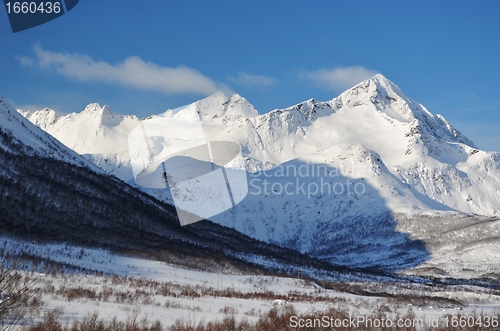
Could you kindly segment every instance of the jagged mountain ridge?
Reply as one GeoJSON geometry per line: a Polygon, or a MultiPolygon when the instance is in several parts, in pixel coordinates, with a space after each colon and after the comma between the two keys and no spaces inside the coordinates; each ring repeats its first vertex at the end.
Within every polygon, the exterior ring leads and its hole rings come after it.
{"type": "MultiPolygon", "coordinates": [[[[273,192],[250,195],[233,209],[213,218],[218,223],[232,227],[255,238],[289,247],[340,264],[351,266],[378,266],[396,269],[402,266],[413,266],[428,259],[430,254],[417,240],[420,234],[413,227],[404,234],[397,215],[434,217],[461,217],[458,212],[494,216],[499,214],[500,163],[498,153],[479,151],[474,143],[449,124],[442,116],[432,114],[422,105],[410,99],[393,83],[380,74],[353,87],[330,101],[320,102],[311,99],[291,107],[259,115],[248,102],[239,96],[228,98],[221,94],[216,94],[176,111],[158,115],[180,123],[188,123],[200,114],[208,124],[205,128],[205,135],[214,140],[227,140],[237,142],[242,148],[244,163],[231,165],[255,174],[249,178],[249,187],[264,192],[264,180],[269,179],[278,187],[294,181],[296,176],[277,176],[272,172],[281,167],[297,168],[317,164],[339,173],[335,178],[326,178],[330,185],[345,185],[349,179],[352,185],[363,185],[366,191],[361,194],[316,194],[312,197],[273,192]]],[[[72,137],[103,149],[91,154],[82,143],[74,148],[98,165],[125,180],[132,178],[129,162],[126,156],[126,137],[120,135],[127,131],[127,122],[124,118],[114,126],[93,126],[81,137],[72,137]],[[92,133],[110,131],[117,137],[110,145],[104,134],[92,133]],[[121,149],[113,149],[118,140],[121,149]]],[[[75,132],[75,125],[81,125],[82,113],[68,115],[45,127],[46,131],[53,134],[63,142],[69,138],[67,132],[75,132]]],[[[316,183],[322,178],[309,176],[300,180],[307,184],[316,183]]],[[[37,121],[40,114],[26,114],[33,123],[37,121]]],[[[149,192],[162,197],[168,199],[168,195],[160,192],[149,192]]],[[[483,239],[497,232],[482,233],[483,239]]],[[[95,112],[96,117],[102,116],[99,112],[95,112]]],[[[182,124],[179,133],[182,137],[182,124]]]]}
{"type": "Polygon", "coordinates": [[[166,261],[192,268],[199,268],[212,271],[237,270],[251,272],[286,272],[299,268],[320,274],[333,276],[346,271],[319,260],[314,260],[295,251],[259,242],[232,229],[225,228],[206,220],[186,227],[180,226],[173,207],[129,186],[119,179],[104,172],[22,117],[0,95],[0,211],[0,227],[2,235],[41,242],[52,242],[103,248],[117,252],[166,261]]]}
{"type": "MultiPolygon", "coordinates": [[[[219,93],[192,104],[174,114],[170,111],[153,117],[171,117],[181,121],[188,121],[200,113],[210,124],[204,133],[214,139],[235,141],[241,145],[246,160],[245,164],[233,164],[237,168],[244,168],[251,172],[272,168],[276,165],[312,154],[317,154],[336,146],[359,146],[369,154],[379,158],[391,174],[397,177],[399,181],[436,201],[459,211],[490,215],[495,215],[498,211],[493,201],[489,201],[487,206],[470,206],[451,200],[444,194],[430,190],[433,179],[454,170],[462,172],[467,168],[483,169],[494,164],[498,154],[479,151],[472,141],[455,129],[440,115],[433,115],[422,105],[406,97],[397,86],[381,75],[376,76],[359,84],[327,102],[318,102],[312,99],[288,108],[274,110],[261,116],[244,98],[237,95],[228,98],[219,93]],[[428,169],[430,176],[421,176],[422,168],[428,169]]],[[[127,135],[136,125],[149,120],[112,113],[108,107],[91,104],[83,112],[57,117],[53,111],[46,109],[32,113],[20,112],[31,121],[106,171],[128,182],[133,178],[128,154],[127,135]]],[[[495,186],[499,181],[492,177],[495,186]]]]}
{"type": "Polygon", "coordinates": [[[30,154],[62,161],[75,165],[87,167],[100,173],[104,173],[99,168],[61,143],[51,135],[39,129],[23,117],[19,115],[15,108],[8,104],[6,100],[0,95],[0,123],[2,123],[2,134],[4,139],[4,143],[0,147],[2,147],[10,152],[30,154]],[[9,144],[6,143],[8,137],[9,144]]]}

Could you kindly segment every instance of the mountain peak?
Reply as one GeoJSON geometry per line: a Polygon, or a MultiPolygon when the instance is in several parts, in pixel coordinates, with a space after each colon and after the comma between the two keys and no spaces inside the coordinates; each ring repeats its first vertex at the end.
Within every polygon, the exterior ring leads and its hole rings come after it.
{"type": "Polygon", "coordinates": [[[100,125],[102,125],[110,127],[118,125],[126,116],[115,113],[111,111],[109,107],[105,105],[101,107],[98,103],[92,103],[86,106],[86,108],[79,114],[86,116],[86,118],[90,117],[100,125]]]}
{"type": "Polygon", "coordinates": [[[84,110],[83,109],[82,114],[94,115],[98,115],[101,116],[105,114],[113,114],[107,105],[105,105],[101,107],[99,103],[90,103],[92,104],[88,104],[84,110]]]}
{"type": "Polygon", "coordinates": [[[359,83],[351,88],[352,89],[356,88],[360,86],[367,87],[371,85],[375,86],[380,89],[382,90],[391,91],[400,94],[404,94],[398,86],[382,74],[379,73],[374,76],[359,83]]]}
{"type": "Polygon", "coordinates": [[[353,109],[360,106],[367,106],[373,108],[379,112],[385,114],[392,120],[396,120],[400,122],[412,122],[415,118],[420,117],[416,114],[423,111],[423,107],[407,97],[398,86],[381,74],[378,74],[373,77],[362,82],[347,90],[337,97],[328,102],[334,112],[343,109],[353,109]]]}
{"type": "Polygon", "coordinates": [[[408,98],[398,86],[379,73],[370,80],[371,90],[370,101],[376,106],[377,110],[384,112],[391,117],[392,117],[401,121],[412,121],[415,117],[415,113],[423,110],[417,106],[412,100],[408,98]],[[391,114],[388,110],[394,108],[395,108],[396,112],[391,114]]]}
{"type": "Polygon", "coordinates": [[[197,114],[207,120],[211,120],[222,119],[226,121],[230,119],[243,118],[251,118],[259,115],[257,111],[245,98],[237,94],[232,95],[230,98],[221,92],[217,92],[203,99],[191,104],[179,111],[178,115],[183,116],[191,117],[197,114]]]}
{"type": "MultiPolygon", "coordinates": [[[[20,154],[36,155],[47,158],[56,159],[73,164],[81,166],[86,166],[94,170],[100,172],[97,167],[74,152],[64,145],[59,141],[26,118],[12,106],[0,95],[0,131],[2,134],[0,138],[0,147],[13,153],[20,154]]],[[[50,116],[56,116],[55,111],[46,108],[31,114],[36,116],[38,112],[43,115],[47,121],[39,124],[43,124],[49,127],[55,123],[50,120],[50,116]]]]}
{"type": "Polygon", "coordinates": [[[435,115],[430,112],[421,104],[407,97],[398,86],[381,74],[378,74],[373,77],[362,82],[347,90],[337,97],[328,102],[334,112],[343,111],[349,111],[358,112],[362,109],[375,111],[391,123],[395,121],[401,123],[408,124],[421,134],[433,136],[434,138],[450,142],[456,142],[475,147],[474,143],[454,128],[440,115],[435,115]]]}
{"type": "Polygon", "coordinates": [[[381,85],[386,85],[384,86],[392,85],[396,86],[395,84],[382,74],[378,73],[380,74],[377,74],[368,80],[374,81],[380,84],[381,85]]]}
{"type": "Polygon", "coordinates": [[[48,127],[54,124],[59,118],[59,117],[54,110],[48,108],[44,108],[35,112],[25,111],[18,109],[17,110],[21,115],[28,119],[34,124],[45,130],[48,127]]]}

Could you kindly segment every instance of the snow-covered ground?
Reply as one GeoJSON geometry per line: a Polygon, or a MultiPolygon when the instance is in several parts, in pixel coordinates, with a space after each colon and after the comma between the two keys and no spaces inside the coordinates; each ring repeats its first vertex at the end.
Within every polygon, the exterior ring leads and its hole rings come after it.
{"type": "Polygon", "coordinates": [[[63,321],[69,322],[97,312],[100,318],[124,320],[135,317],[139,319],[146,318],[150,321],[159,320],[164,326],[173,325],[177,320],[193,323],[221,320],[228,315],[233,316],[238,320],[256,321],[274,307],[281,308],[275,304],[274,300],[287,300],[286,305],[292,305],[298,314],[326,311],[331,308],[349,311],[354,316],[363,316],[382,306],[389,307],[389,316],[404,315],[411,306],[418,318],[427,319],[456,313],[459,307],[463,313],[481,312],[492,316],[500,311],[500,292],[474,286],[431,286],[423,284],[371,283],[344,283],[345,288],[355,293],[360,289],[380,293],[380,295],[366,295],[346,293],[345,291],[325,289],[300,274],[296,278],[242,274],[218,274],[180,268],[166,263],[117,255],[104,250],[70,246],[63,244],[41,244],[15,240],[3,237],[0,241],[0,248],[3,255],[31,257],[24,273],[37,278],[35,287],[45,303],[33,321],[42,319],[49,312],[53,312],[63,321]]]}

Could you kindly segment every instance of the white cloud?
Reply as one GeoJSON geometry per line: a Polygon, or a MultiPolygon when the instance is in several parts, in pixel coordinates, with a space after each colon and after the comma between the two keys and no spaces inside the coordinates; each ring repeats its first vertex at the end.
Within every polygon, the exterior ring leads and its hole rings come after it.
{"type": "Polygon", "coordinates": [[[276,81],[272,78],[260,75],[254,75],[244,72],[240,72],[235,76],[228,76],[227,79],[232,82],[250,88],[269,87],[275,85],[276,81]]]}
{"type": "Polygon", "coordinates": [[[26,67],[30,67],[34,65],[34,63],[33,59],[26,56],[17,56],[15,57],[21,65],[26,67]]]}
{"type": "Polygon", "coordinates": [[[379,72],[359,66],[351,66],[349,67],[336,67],[332,69],[319,69],[311,72],[303,71],[300,73],[300,77],[326,89],[338,91],[347,89],[363,81],[372,77],[379,72]]]}
{"type": "Polygon", "coordinates": [[[35,44],[33,48],[36,58],[32,59],[24,56],[16,57],[20,64],[26,66],[36,66],[47,69],[52,69],[63,76],[81,81],[95,81],[126,86],[139,89],[153,90],[167,94],[175,94],[190,93],[208,95],[220,91],[231,94],[230,90],[223,84],[217,83],[194,69],[185,66],[181,66],[173,68],[160,66],[152,62],[146,62],[139,57],[134,56],[128,57],[122,62],[114,64],[102,61],[95,61],[90,56],[83,54],[58,53],[44,50],[39,44],[35,44]]]}

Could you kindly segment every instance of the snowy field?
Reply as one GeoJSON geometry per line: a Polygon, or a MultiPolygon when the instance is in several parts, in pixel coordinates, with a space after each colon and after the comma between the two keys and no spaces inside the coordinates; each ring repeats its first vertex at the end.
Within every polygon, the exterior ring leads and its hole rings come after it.
{"type": "Polygon", "coordinates": [[[2,256],[24,256],[25,274],[37,280],[32,290],[45,302],[42,308],[32,314],[33,322],[41,321],[47,313],[51,312],[60,318],[60,322],[69,323],[76,319],[80,320],[96,312],[101,319],[110,320],[115,317],[119,320],[141,319],[145,318],[149,321],[159,320],[166,327],[178,322],[194,324],[223,319],[228,316],[255,322],[273,308],[282,309],[285,300],[287,306],[293,306],[298,316],[335,309],[349,312],[353,316],[363,316],[383,307],[389,316],[404,315],[411,309],[417,318],[428,320],[448,314],[482,312],[487,316],[497,315],[500,310],[500,292],[475,286],[432,286],[423,284],[373,283],[342,283],[341,290],[324,289],[309,279],[256,275],[232,274],[217,274],[185,269],[159,262],[115,255],[105,250],[91,249],[64,245],[44,244],[17,241],[3,237],[0,242],[2,256]],[[360,295],[364,291],[380,295],[360,295]]]}

